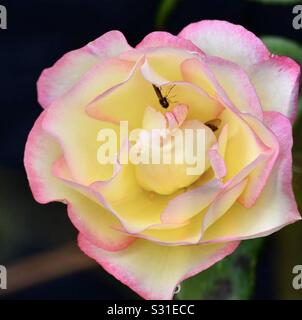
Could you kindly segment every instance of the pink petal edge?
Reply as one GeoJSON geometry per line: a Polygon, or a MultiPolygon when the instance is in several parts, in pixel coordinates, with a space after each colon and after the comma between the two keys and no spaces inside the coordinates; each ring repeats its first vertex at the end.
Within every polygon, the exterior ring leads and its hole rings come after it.
{"type": "MultiPolygon", "coordinates": [[[[101,250],[92,244],[80,233],[78,236],[78,244],[81,250],[87,255],[94,260],[103,267],[103,269],[112,275],[118,280],[130,288],[135,292],[142,297],[147,300],[153,300],[155,297],[149,294],[149,292],[145,289],[143,289],[141,283],[137,282],[133,277],[129,271],[124,269],[122,265],[115,265],[101,256],[101,250]]],[[[208,261],[204,262],[204,261],[198,266],[190,270],[179,279],[178,283],[176,283],[174,288],[175,289],[178,284],[187,279],[197,274],[210,267],[225,257],[233,253],[240,243],[240,241],[236,241],[225,244],[226,246],[217,251],[208,261]]],[[[174,293],[174,289],[168,296],[159,296],[155,299],[168,300],[172,300],[174,293]]]]}

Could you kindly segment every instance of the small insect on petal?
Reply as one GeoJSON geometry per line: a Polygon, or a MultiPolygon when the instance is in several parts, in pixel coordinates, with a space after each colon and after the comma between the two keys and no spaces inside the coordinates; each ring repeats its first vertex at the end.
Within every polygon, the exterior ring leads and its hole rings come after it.
{"type": "Polygon", "coordinates": [[[165,96],[164,97],[161,91],[161,88],[153,84],[152,85],[157,96],[159,100],[159,102],[163,108],[167,109],[169,106],[168,96],[173,88],[174,88],[175,85],[172,86],[169,91],[167,95],[165,96]]]}

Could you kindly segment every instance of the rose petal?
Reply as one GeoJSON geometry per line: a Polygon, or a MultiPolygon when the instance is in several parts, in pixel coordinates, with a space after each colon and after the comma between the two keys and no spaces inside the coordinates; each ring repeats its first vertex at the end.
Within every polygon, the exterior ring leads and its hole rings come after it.
{"type": "Polygon", "coordinates": [[[52,175],[52,163],[61,156],[62,152],[60,147],[54,138],[43,130],[42,123],[45,116],[45,112],[42,112],[36,121],[28,137],[25,148],[24,163],[29,184],[36,201],[40,203],[46,203],[58,199],[62,199],[64,194],[68,191],[68,188],[58,179],[52,175]]]}
{"type": "Polygon", "coordinates": [[[218,197],[216,197],[212,204],[208,208],[204,216],[202,224],[202,233],[203,233],[223,215],[235,202],[243,191],[247,184],[247,179],[242,181],[235,186],[231,188],[226,188],[226,190],[221,192],[218,197]]]}
{"type": "Polygon", "coordinates": [[[70,171],[64,158],[62,157],[53,164],[53,175],[65,183],[65,185],[70,187],[69,192],[65,197],[65,200],[68,204],[68,216],[75,227],[91,242],[95,245],[104,249],[104,250],[115,251],[122,250],[133,242],[136,239],[118,230],[122,228],[118,219],[110,212],[110,208],[106,208],[94,193],[89,188],[80,185],[74,182],[70,171]]]}
{"type": "Polygon", "coordinates": [[[208,55],[216,56],[236,63],[247,70],[253,65],[268,58],[270,53],[260,39],[240,25],[236,25],[225,21],[211,20],[204,20],[199,22],[190,24],[181,31],[179,35],[181,37],[191,41],[204,52],[208,55]]]}
{"type": "Polygon", "coordinates": [[[66,54],[60,59],[50,68],[44,70],[41,75],[37,83],[38,91],[38,100],[42,107],[46,108],[55,100],[70,90],[92,66],[99,62],[118,55],[123,52],[131,49],[122,33],[118,31],[111,31],[91,42],[84,47],[80,49],[72,51],[66,54]]]}
{"type": "Polygon", "coordinates": [[[136,239],[122,232],[118,231],[118,227],[120,224],[118,220],[112,213],[105,209],[95,202],[78,193],[68,198],[68,216],[75,227],[93,244],[105,250],[112,251],[117,251],[122,250],[129,246],[136,239]]]}
{"type": "Polygon", "coordinates": [[[218,150],[220,155],[224,158],[226,150],[228,138],[228,124],[225,124],[222,128],[219,134],[218,139],[218,150]]]}
{"type": "Polygon", "coordinates": [[[231,108],[235,108],[241,112],[249,113],[261,120],[263,116],[262,110],[257,96],[255,90],[251,84],[247,75],[240,67],[233,63],[217,57],[204,57],[199,59],[189,59],[182,63],[182,71],[184,79],[197,85],[205,90],[211,97],[215,97],[221,101],[227,106],[231,108]]]}
{"type": "Polygon", "coordinates": [[[166,129],[167,127],[167,121],[164,115],[160,112],[151,107],[147,107],[144,114],[142,124],[142,128],[147,130],[158,129],[166,129]]]}
{"type": "Polygon", "coordinates": [[[266,154],[269,149],[250,127],[243,118],[241,113],[235,113],[228,109],[225,109],[220,116],[221,122],[222,120],[221,127],[228,125],[228,140],[226,148],[225,155],[224,159],[226,167],[226,175],[223,181],[228,181],[241,172],[244,168],[255,160],[258,156],[262,154],[266,154]]]}
{"type": "Polygon", "coordinates": [[[101,129],[111,129],[115,132],[119,133],[119,126],[106,122],[101,122],[88,116],[85,111],[86,105],[101,92],[122,81],[128,77],[133,65],[118,59],[111,60],[94,66],[69,93],[69,94],[55,101],[50,108],[46,109],[46,115],[43,121],[43,128],[48,132],[57,138],[64,152],[64,156],[73,175],[78,180],[85,184],[89,184],[98,180],[105,180],[111,177],[113,168],[111,164],[102,165],[98,162],[97,155],[101,142],[97,141],[98,134],[101,129]]]}
{"type": "Polygon", "coordinates": [[[138,60],[128,77],[121,83],[96,97],[96,98],[87,105],[86,110],[91,117],[102,120],[109,121],[116,123],[120,121],[128,121],[129,127],[131,129],[140,128],[142,124],[144,113],[147,106],[154,107],[159,110],[161,107],[158,102],[158,99],[151,84],[144,79],[141,73],[140,67],[144,62],[144,57],[143,59],[138,60]]]}
{"type": "MultiPolygon", "coordinates": [[[[159,74],[150,64],[148,59],[144,64],[141,69],[143,75],[146,80],[153,84],[159,86],[164,96],[166,96],[166,93],[170,93],[174,98],[167,97],[171,102],[170,104],[172,107],[179,104],[184,104],[188,106],[189,110],[188,119],[201,120],[205,122],[214,119],[221,112],[222,108],[221,104],[217,101],[209,96],[207,92],[205,92],[201,86],[197,86],[188,81],[176,81],[174,80],[170,82],[165,78],[161,78],[161,73],[159,74]]],[[[178,78],[182,78],[182,76],[178,78]]],[[[157,105],[159,104],[157,101],[157,105]]]]}
{"type": "Polygon", "coordinates": [[[221,179],[225,176],[227,171],[225,163],[223,159],[217,150],[217,144],[213,145],[208,152],[208,156],[213,170],[214,170],[215,176],[217,179],[221,179]]]}
{"type": "Polygon", "coordinates": [[[67,170],[65,163],[59,160],[62,154],[61,148],[54,138],[52,137],[42,129],[42,122],[45,116],[44,111],[37,120],[27,140],[25,151],[24,162],[27,175],[32,192],[36,200],[41,203],[47,203],[53,201],[60,201],[68,204],[68,212],[71,219],[74,224],[90,241],[107,250],[119,250],[126,247],[134,240],[127,235],[113,230],[110,226],[119,222],[104,209],[92,201],[82,195],[67,185],[53,173],[53,164],[56,160],[62,170],[67,170]]]}
{"type": "Polygon", "coordinates": [[[194,216],[190,219],[183,223],[167,224],[165,225],[172,226],[168,229],[164,229],[165,224],[161,224],[162,228],[159,228],[160,225],[155,225],[148,228],[135,235],[136,237],[148,240],[161,245],[171,246],[188,245],[195,244],[199,243],[202,233],[202,220],[205,212],[203,211],[194,216]]]}
{"type": "Polygon", "coordinates": [[[168,202],[174,197],[172,196],[162,196],[142,190],[135,180],[133,164],[117,165],[115,174],[109,179],[105,181],[97,181],[89,185],[83,185],[75,180],[70,171],[66,170],[66,165],[55,166],[53,173],[67,185],[103,207],[114,215],[120,223],[120,225],[116,224],[115,229],[124,231],[129,234],[135,234],[154,225],[158,225],[161,223],[160,216],[168,202]]]}
{"type": "Polygon", "coordinates": [[[171,34],[167,32],[163,32],[157,31],[149,34],[135,47],[138,49],[145,49],[162,47],[166,48],[166,47],[182,49],[193,52],[197,52],[202,55],[203,55],[202,51],[197,47],[190,41],[185,39],[180,38],[171,34]]]}
{"type": "Polygon", "coordinates": [[[161,216],[162,221],[166,223],[182,223],[202,211],[205,207],[209,205],[222,188],[221,182],[217,178],[201,186],[194,189],[188,191],[176,197],[170,201],[168,205],[165,209],[161,216]]]}
{"type": "Polygon", "coordinates": [[[285,57],[272,56],[270,59],[259,63],[252,68],[250,72],[250,77],[260,99],[262,106],[265,111],[277,111],[288,117],[292,122],[295,118],[297,111],[298,96],[299,82],[300,68],[298,64],[289,58],[285,57]]]}
{"type": "Polygon", "coordinates": [[[248,75],[236,64],[217,57],[204,57],[203,59],[206,64],[210,68],[218,82],[224,91],[236,107],[242,112],[249,113],[253,115],[261,120],[263,119],[263,114],[259,99],[253,86],[250,81],[248,75]]]}
{"type": "Polygon", "coordinates": [[[261,194],[255,204],[250,208],[245,208],[238,203],[234,204],[229,211],[224,214],[221,218],[206,231],[202,241],[207,242],[227,241],[253,238],[268,235],[280,229],[286,225],[301,219],[294,197],[291,184],[292,172],[292,159],[291,155],[292,141],[292,130],[290,122],[287,118],[276,112],[264,112],[265,123],[273,132],[278,139],[280,147],[279,156],[272,172],[261,194]]]}
{"type": "MultiPolygon", "coordinates": [[[[87,111],[90,116],[102,120],[108,120],[113,122],[124,121],[128,121],[130,128],[140,128],[142,124],[145,108],[150,106],[162,112],[164,110],[160,103],[152,85],[161,85],[160,90],[165,97],[174,85],[172,96],[175,96],[175,100],[169,97],[171,110],[176,104],[185,104],[189,106],[189,110],[188,119],[201,119],[204,121],[212,120],[221,111],[222,107],[218,102],[211,98],[201,89],[187,82],[167,82],[163,84],[166,80],[164,71],[177,73],[174,67],[170,70],[166,65],[162,67],[160,75],[151,65],[148,57],[147,63],[142,59],[137,64],[130,77],[120,85],[101,95],[87,106],[87,111]]],[[[167,58],[160,55],[158,61],[153,65],[157,66],[162,63],[161,59],[167,58]]],[[[172,62],[180,69],[181,62],[176,61],[172,62]]],[[[188,57],[178,58],[182,61],[188,57]]],[[[173,57],[169,60],[173,61],[173,57]]]]}
{"type": "Polygon", "coordinates": [[[184,246],[170,247],[157,245],[145,240],[138,240],[129,247],[121,252],[113,253],[105,251],[93,245],[84,236],[79,235],[78,242],[81,249],[89,256],[97,261],[104,269],[133,290],[145,299],[172,299],[176,285],[185,279],[194,275],[208,268],[221,259],[230,254],[237,248],[239,242],[233,242],[221,244],[217,244],[193,246],[184,246]]]}
{"type": "Polygon", "coordinates": [[[243,118],[255,132],[257,135],[269,149],[265,152],[266,156],[266,160],[260,163],[249,175],[249,182],[247,187],[243,193],[240,198],[241,203],[246,207],[250,207],[253,206],[266,184],[268,178],[272,170],[278,156],[279,152],[279,143],[273,132],[266,128],[264,124],[257,119],[248,114],[244,114],[246,115],[242,115],[243,118]]]}
{"type": "Polygon", "coordinates": [[[144,53],[145,56],[151,69],[163,78],[170,82],[173,81],[182,81],[183,79],[181,71],[181,65],[185,60],[190,59],[194,57],[198,57],[201,56],[195,53],[175,48],[155,48],[144,53]]]}

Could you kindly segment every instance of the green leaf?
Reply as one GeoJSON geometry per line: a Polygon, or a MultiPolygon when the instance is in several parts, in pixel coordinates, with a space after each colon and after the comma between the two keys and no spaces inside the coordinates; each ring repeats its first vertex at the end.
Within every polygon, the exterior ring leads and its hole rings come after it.
{"type": "Polygon", "coordinates": [[[4,264],[8,261],[15,259],[21,254],[25,252],[35,252],[35,250],[46,250],[60,246],[75,238],[75,231],[71,224],[66,220],[66,209],[64,205],[57,203],[42,206],[35,201],[29,187],[27,179],[24,170],[15,170],[0,167],[0,243],[9,245],[2,245],[0,252],[0,264],[4,264]]]}
{"type": "Polygon", "coordinates": [[[155,23],[156,28],[161,29],[163,29],[165,26],[167,20],[177,5],[179,1],[180,0],[163,0],[161,1],[156,14],[155,23]]]}
{"type": "Polygon", "coordinates": [[[210,268],[191,278],[185,281],[181,285],[181,289],[175,298],[183,300],[187,300],[191,299],[196,300],[219,299],[235,300],[240,299],[249,299],[253,293],[255,278],[255,271],[257,258],[261,247],[264,241],[263,237],[258,239],[242,241],[240,247],[232,254],[210,268]]]}
{"type": "Polygon", "coordinates": [[[301,122],[302,107],[302,100],[301,95],[298,102],[298,113],[297,117],[300,122],[301,122]]]}
{"type": "Polygon", "coordinates": [[[281,55],[290,57],[295,60],[301,64],[302,64],[302,46],[298,43],[292,40],[286,38],[275,36],[265,36],[261,38],[262,40],[271,52],[278,55],[281,55]]]}
{"type": "Polygon", "coordinates": [[[260,2],[264,4],[277,4],[281,5],[298,4],[302,2],[298,0],[248,0],[251,1],[256,2],[260,2]]]}

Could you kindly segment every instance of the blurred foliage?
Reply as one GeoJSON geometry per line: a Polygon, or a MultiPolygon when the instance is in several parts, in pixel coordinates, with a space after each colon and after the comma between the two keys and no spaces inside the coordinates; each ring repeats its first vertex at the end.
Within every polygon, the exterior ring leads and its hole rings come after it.
{"type": "MultiPolygon", "coordinates": [[[[302,299],[302,290],[295,290],[292,285],[293,279],[295,275],[292,272],[294,265],[302,265],[302,243],[301,239],[302,231],[302,222],[300,221],[284,228],[274,235],[275,256],[272,270],[273,274],[274,290],[276,299],[302,299]]],[[[302,180],[301,176],[293,175],[299,179],[299,186],[293,186],[296,190],[300,189],[300,195],[297,199],[300,210],[302,213],[301,198],[301,188],[302,180]]],[[[298,181],[294,177],[294,184],[298,181]]]]}
{"type": "Polygon", "coordinates": [[[187,280],[182,283],[180,292],[177,294],[177,298],[184,300],[188,299],[199,300],[220,299],[227,300],[248,299],[252,296],[255,282],[255,271],[257,258],[265,238],[260,238],[258,239],[248,240],[242,241],[239,247],[235,252],[210,268],[187,280]]]}
{"type": "Polygon", "coordinates": [[[0,263],[4,264],[20,258],[25,255],[40,252],[46,249],[55,248],[71,240],[76,240],[76,232],[68,220],[65,205],[54,203],[47,205],[40,205],[34,200],[28,185],[24,172],[16,170],[0,169],[0,177],[1,181],[0,188],[0,243],[5,243],[10,245],[1,246],[0,257],[0,263]]]}
{"type": "Polygon", "coordinates": [[[298,4],[302,2],[298,0],[250,0],[248,1],[259,2],[270,5],[271,4],[287,5],[292,4],[298,4]]]}
{"type": "MultiPolygon", "coordinates": [[[[276,296],[277,299],[302,299],[302,290],[294,290],[292,283],[294,277],[292,270],[295,265],[302,265],[302,222],[300,221],[279,231],[274,237],[274,242],[276,249],[276,255],[274,259],[273,272],[276,296]]],[[[301,140],[302,132],[302,120],[301,115],[302,105],[302,100],[300,96],[300,113],[294,127],[293,163],[293,188],[298,207],[300,213],[302,213],[302,138],[301,140]]]]}
{"type": "Polygon", "coordinates": [[[300,119],[300,123],[301,121],[300,117],[301,118],[302,107],[302,103],[301,90],[300,92],[300,96],[298,106],[298,118],[300,119]]]}
{"type": "Polygon", "coordinates": [[[180,0],[162,0],[157,10],[155,20],[155,27],[159,29],[163,29],[164,28],[169,17],[173,10],[177,5],[180,0]]]}
{"type": "Polygon", "coordinates": [[[286,38],[275,36],[265,36],[261,38],[271,52],[278,55],[281,55],[290,57],[295,60],[299,63],[302,64],[302,46],[298,43],[292,40],[286,38]]]}

